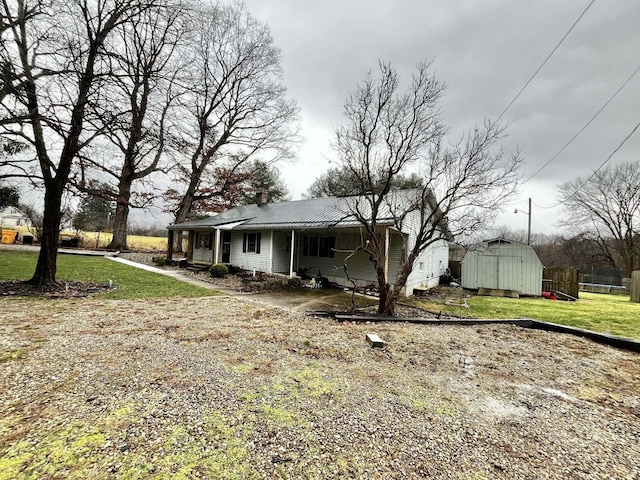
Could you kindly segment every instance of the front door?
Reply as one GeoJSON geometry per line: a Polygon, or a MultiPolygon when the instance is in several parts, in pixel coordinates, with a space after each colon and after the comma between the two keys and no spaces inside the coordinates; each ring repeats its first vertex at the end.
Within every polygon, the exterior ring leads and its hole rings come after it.
{"type": "Polygon", "coordinates": [[[222,263],[230,263],[231,238],[231,231],[224,231],[222,234],[222,263]]]}

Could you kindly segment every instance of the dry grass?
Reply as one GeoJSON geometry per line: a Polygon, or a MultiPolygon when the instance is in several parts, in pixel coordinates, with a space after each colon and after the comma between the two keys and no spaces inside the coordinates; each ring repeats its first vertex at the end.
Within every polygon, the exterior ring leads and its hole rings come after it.
{"type": "Polygon", "coordinates": [[[392,322],[373,325],[339,323],[239,299],[218,297],[201,299],[108,300],[98,299],[60,301],[0,299],[5,321],[0,324],[0,351],[6,358],[0,370],[0,479],[55,478],[119,478],[332,479],[357,478],[414,479],[425,478],[498,479],[527,478],[639,478],[640,365],[638,355],[602,346],[580,338],[499,325],[477,327],[412,325],[392,322]],[[375,333],[388,342],[384,349],[370,348],[364,334],[375,333]]]}

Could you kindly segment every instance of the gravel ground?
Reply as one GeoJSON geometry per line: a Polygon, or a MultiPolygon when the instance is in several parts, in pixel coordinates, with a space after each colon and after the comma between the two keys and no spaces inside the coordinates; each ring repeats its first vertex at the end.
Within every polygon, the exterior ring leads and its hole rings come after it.
{"type": "Polygon", "coordinates": [[[232,297],[203,298],[126,301],[90,299],[52,300],[0,299],[3,315],[0,324],[0,479],[29,478],[281,478],[298,479],[379,478],[537,479],[541,478],[640,479],[640,356],[570,336],[503,326],[423,326],[400,323],[342,324],[232,297]],[[375,333],[388,343],[384,348],[370,348],[364,334],[375,333]]]}

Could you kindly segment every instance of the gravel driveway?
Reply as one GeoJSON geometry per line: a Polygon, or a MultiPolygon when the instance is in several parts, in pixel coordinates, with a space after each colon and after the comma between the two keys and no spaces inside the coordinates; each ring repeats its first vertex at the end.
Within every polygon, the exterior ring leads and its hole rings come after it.
{"type": "Polygon", "coordinates": [[[640,356],[570,336],[504,326],[424,326],[395,323],[368,325],[338,323],[230,296],[205,298],[128,301],[89,299],[60,301],[0,299],[0,479],[29,478],[287,478],[292,479],[371,478],[444,478],[485,479],[593,478],[640,479],[640,356]],[[371,331],[389,343],[383,348],[371,348],[364,339],[371,331]]]}

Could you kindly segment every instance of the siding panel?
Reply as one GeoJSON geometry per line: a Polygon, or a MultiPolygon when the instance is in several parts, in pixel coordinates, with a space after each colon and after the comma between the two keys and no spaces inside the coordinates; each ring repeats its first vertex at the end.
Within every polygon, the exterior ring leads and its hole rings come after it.
{"type": "Polygon", "coordinates": [[[485,243],[472,250],[468,251],[462,261],[462,284],[463,288],[475,289],[483,287],[516,290],[526,295],[541,296],[542,286],[542,275],[543,267],[537,255],[531,246],[515,242],[510,243],[490,244],[485,243]]]}

